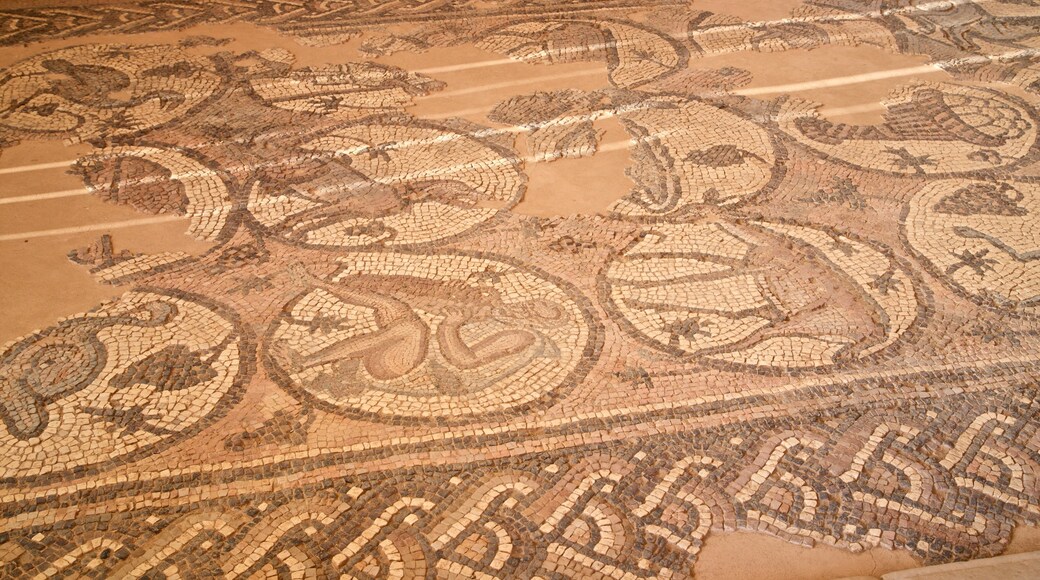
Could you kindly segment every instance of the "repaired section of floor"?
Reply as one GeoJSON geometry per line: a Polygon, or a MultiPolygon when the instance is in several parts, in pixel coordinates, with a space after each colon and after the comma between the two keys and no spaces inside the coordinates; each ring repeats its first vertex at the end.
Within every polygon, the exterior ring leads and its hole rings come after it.
{"type": "Polygon", "coordinates": [[[879,575],[904,568],[995,556],[1040,520],[1040,221],[1040,9],[1018,0],[740,2],[665,0],[249,1],[141,0],[134,2],[11,2],[0,8],[0,302],[0,569],[2,577],[615,578],[747,577],[747,561],[787,560],[760,577],[879,575]]]}

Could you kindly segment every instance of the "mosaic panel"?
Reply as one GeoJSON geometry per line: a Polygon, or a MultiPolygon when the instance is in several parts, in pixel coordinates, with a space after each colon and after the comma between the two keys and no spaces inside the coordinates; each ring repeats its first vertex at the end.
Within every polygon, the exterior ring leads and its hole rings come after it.
{"type": "Polygon", "coordinates": [[[1037,8],[1021,2],[889,3],[810,0],[775,22],[751,22],[669,1],[468,2],[196,2],[166,0],[0,11],[0,45],[41,42],[40,51],[9,65],[0,79],[0,147],[57,139],[88,149],[71,168],[94,197],[145,213],[185,216],[185,234],[208,244],[204,252],[141,253],[108,233],[68,257],[122,295],[0,347],[0,575],[6,577],[688,578],[710,533],[741,530],[857,552],[876,547],[905,550],[928,563],[1001,553],[1015,526],[1040,524],[1040,362],[1037,151],[1037,8]],[[879,123],[839,123],[808,98],[742,96],[755,74],[705,57],[862,45],[929,59],[949,77],[940,83],[907,79],[889,94],[879,123]],[[442,71],[380,63],[386,55],[428,52],[450,47],[485,51],[498,63],[592,67],[601,87],[522,87],[463,119],[417,115],[415,106],[453,89],[442,71]],[[556,194],[534,175],[544,164],[576,168],[614,149],[628,153],[625,188],[601,212],[537,218],[523,213],[527,196],[556,194]],[[248,51],[229,41],[187,34],[176,44],[160,44],[149,34],[217,22],[248,22],[310,45],[336,46],[337,62],[304,65],[285,47],[248,51]],[[627,141],[606,144],[602,128],[612,122],[627,141]]]}

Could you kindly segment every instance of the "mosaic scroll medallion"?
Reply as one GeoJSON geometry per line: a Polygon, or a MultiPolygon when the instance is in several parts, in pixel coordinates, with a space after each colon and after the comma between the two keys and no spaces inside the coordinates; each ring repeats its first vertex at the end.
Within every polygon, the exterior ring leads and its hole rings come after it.
{"type": "Polygon", "coordinates": [[[886,252],[870,244],[814,228],[784,223],[753,222],[744,226],[719,220],[692,224],[662,224],[649,229],[604,271],[603,297],[610,309],[618,314],[629,331],[659,349],[678,355],[721,363],[769,369],[805,369],[829,367],[869,356],[889,348],[912,327],[922,309],[919,291],[907,271],[886,252]]]}
{"type": "Polygon", "coordinates": [[[222,81],[210,61],[166,46],[87,45],[61,49],[29,58],[10,67],[0,79],[0,131],[13,133],[14,137],[57,137],[77,141],[131,135],[182,118],[191,110],[214,94],[222,81]]]}
{"type": "Polygon", "coordinates": [[[369,62],[353,62],[337,65],[297,70],[285,75],[256,78],[249,81],[251,89],[266,104],[290,111],[310,113],[347,121],[354,121],[368,116],[400,110],[411,104],[414,96],[425,95],[442,87],[443,83],[422,75],[408,72],[398,68],[369,62]]]}
{"type": "Polygon", "coordinates": [[[633,192],[616,203],[611,209],[618,214],[634,217],[659,217],[680,213],[697,204],[730,205],[749,199],[776,183],[782,175],[782,168],[778,165],[773,141],[766,130],[747,119],[704,102],[678,98],[653,98],[621,116],[622,122],[637,144],[632,153],[634,165],[628,172],[637,185],[633,192]]]}
{"type": "Polygon", "coordinates": [[[784,175],[783,150],[766,129],[732,110],[702,100],[674,95],[652,95],[639,91],[610,89],[590,92],[576,90],[541,92],[518,96],[502,101],[490,113],[489,120],[523,126],[528,133],[528,143],[535,161],[550,161],[561,158],[578,158],[596,154],[598,144],[593,122],[597,118],[616,117],[632,138],[632,166],[625,171],[635,184],[633,191],[609,207],[614,216],[650,220],[683,215],[700,206],[732,206],[759,196],[775,187],[784,175]]]}
{"type": "Polygon", "coordinates": [[[228,406],[245,374],[243,361],[249,347],[233,320],[216,308],[196,300],[155,291],[131,291],[116,300],[9,345],[0,359],[0,410],[5,428],[0,433],[0,478],[18,478],[79,469],[111,460],[192,433],[228,406]]]}
{"type": "Polygon", "coordinates": [[[961,85],[920,83],[902,87],[893,92],[885,102],[885,123],[878,125],[851,125],[831,122],[821,117],[817,111],[818,105],[797,99],[786,100],[778,114],[781,128],[799,142],[825,155],[859,167],[901,174],[949,174],[994,169],[1015,164],[1031,152],[1037,137],[1037,123],[1027,104],[1003,92],[961,85]]]}
{"type": "Polygon", "coordinates": [[[907,243],[931,266],[932,271],[957,289],[984,305],[1015,313],[1037,315],[1040,311],[1040,225],[1036,222],[1040,208],[1040,184],[1032,181],[1003,182],[961,179],[931,181],[910,202],[903,223],[907,243]]]}
{"type": "Polygon", "coordinates": [[[375,245],[399,247],[434,242],[461,235],[495,217],[501,209],[512,207],[522,198],[526,182],[519,160],[511,151],[474,135],[472,128],[456,128],[450,125],[405,118],[340,126],[301,144],[302,170],[278,180],[254,183],[250,192],[249,210],[263,225],[292,240],[316,246],[360,247],[375,245]]]}
{"type": "Polygon", "coordinates": [[[340,270],[326,282],[301,269],[293,274],[311,287],[287,304],[267,336],[265,361],[274,378],[290,389],[332,411],[391,420],[456,421],[521,409],[546,400],[582,378],[594,360],[599,334],[582,296],[563,282],[533,269],[483,255],[384,253],[356,253],[342,257],[340,270]]]}
{"type": "Polygon", "coordinates": [[[190,218],[189,235],[201,240],[216,240],[224,230],[232,209],[231,196],[222,173],[211,168],[208,162],[192,151],[166,146],[140,146],[133,145],[111,147],[79,160],[75,168],[81,173],[88,188],[104,200],[133,206],[137,209],[151,213],[170,213],[186,215],[190,218]]]}
{"type": "Polygon", "coordinates": [[[634,88],[673,74],[684,67],[688,59],[688,52],[679,42],[656,31],[636,23],[603,19],[542,19],[534,21],[513,24],[488,32],[477,44],[480,48],[505,54],[518,61],[536,64],[548,64],[599,60],[607,62],[610,82],[617,87],[634,88]]]}
{"type": "MultiPolygon", "coordinates": [[[[686,36],[694,55],[715,55],[746,51],[779,52],[795,49],[808,49],[831,45],[873,45],[895,52],[899,48],[890,31],[881,24],[869,18],[835,19],[820,16],[834,14],[834,7],[828,4],[821,6],[812,6],[813,2],[806,2],[796,10],[794,19],[790,21],[774,21],[765,26],[760,23],[750,22],[723,13],[702,12],[682,13],[686,22],[686,36]]],[[[662,24],[675,25],[670,20],[662,24]]]]}

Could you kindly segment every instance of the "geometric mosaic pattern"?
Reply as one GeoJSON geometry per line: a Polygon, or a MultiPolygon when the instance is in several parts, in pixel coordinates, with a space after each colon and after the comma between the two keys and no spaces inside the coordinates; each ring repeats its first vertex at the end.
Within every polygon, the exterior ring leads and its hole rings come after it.
{"type": "Polygon", "coordinates": [[[92,147],[72,169],[94,196],[147,213],[185,215],[190,236],[213,244],[202,256],[116,251],[109,235],[69,256],[123,295],[0,347],[0,576],[325,578],[648,578],[689,577],[702,542],[714,530],[747,530],[855,551],[881,546],[938,563],[1000,553],[1016,525],[1040,524],[1040,226],[1039,10],[1015,0],[927,5],[814,0],[767,27],[670,1],[213,3],[149,0],[69,9],[0,9],[0,45],[85,37],[77,45],[42,51],[8,67],[0,78],[0,146],[54,138],[92,147]],[[953,79],[940,83],[906,82],[884,100],[884,121],[870,125],[833,123],[806,99],[741,96],[750,72],[698,63],[706,55],[845,44],[932,57],[953,79]],[[599,62],[609,86],[515,93],[485,111],[486,123],[410,114],[416,100],[446,89],[436,74],[376,63],[377,56],[465,44],[531,64],[599,62]],[[538,219],[512,211],[529,192],[531,166],[602,154],[598,119],[616,119],[629,137],[631,190],[600,214],[538,219]],[[193,50],[192,44],[98,43],[87,36],[178,30],[218,21],[251,22],[313,46],[362,40],[334,66],[300,66],[289,51],[193,50]]]}

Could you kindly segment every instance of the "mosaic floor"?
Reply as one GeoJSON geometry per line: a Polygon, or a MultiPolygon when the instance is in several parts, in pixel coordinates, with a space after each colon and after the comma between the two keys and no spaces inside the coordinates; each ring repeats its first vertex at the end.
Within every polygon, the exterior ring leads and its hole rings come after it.
{"type": "Polygon", "coordinates": [[[1004,552],[1015,530],[1040,522],[1040,136],[1040,8],[1028,0],[812,0],[750,4],[672,0],[218,0],[145,0],[137,2],[19,2],[0,7],[0,230],[3,345],[0,356],[0,577],[296,578],[689,578],[711,537],[741,531],[850,554],[883,549],[928,565],[1004,552]]]}

